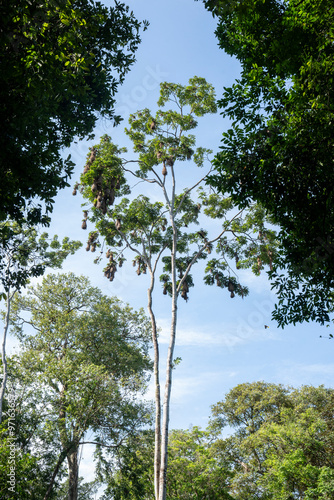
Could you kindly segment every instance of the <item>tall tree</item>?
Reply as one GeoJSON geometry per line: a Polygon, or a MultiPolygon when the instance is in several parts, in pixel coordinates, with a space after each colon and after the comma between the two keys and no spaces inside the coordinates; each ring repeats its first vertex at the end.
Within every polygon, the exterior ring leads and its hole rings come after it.
{"type": "Polygon", "coordinates": [[[155,434],[155,499],[166,500],[166,486],[168,434],[173,361],[177,323],[177,306],[179,297],[188,300],[190,288],[194,286],[191,270],[199,260],[208,260],[205,272],[205,283],[227,289],[232,299],[236,294],[243,298],[249,291],[240,284],[230,264],[230,259],[234,260],[238,268],[253,266],[258,274],[265,263],[271,265],[275,245],[275,232],[265,228],[265,212],[257,206],[252,207],[247,214],[241,210],[236,210],[230,197],[220,197],[213,191],[206,190],[202,187],[211,169],[209,157],[210,150],[195,145],[195,136],[190,132],[197,127],[197,118],[216,111],[214,88],[202,78],[193,77],[186,86],[166,82],[162,84],[158,104],[160,109],[154,114],[147,108],[129,116],[130,127],[125,130],[133,143],[138,160],[126,160],[122,158],[125,149],[112,144],[110,137],[104,136],[99,144],[92,148],[81,178],[80,189],[87,201],[82,228],[87,228],[87,218],[95,224],[96,229],[90,233],[86,249],[94,251],[105,241],[109,261],[104,270],[106,277],[111,281],[130,253],[138,275],[149,273],[150,279],[148,293],[148,308],[151,320],[154,358],[155,400],[156,407],[155,434]],[[164,295],[171,296],[171,324],[169,348],[166,363],[166,380],[163,402],[161,406],[159,364],[159,347],[156,321],[153,305],[153,292],[158,272],[162,271],[160,278],[164,295]],[[116,197],[129,193],[130,189],[125,177],[126,172],[150,186],[149,197],[145,191],[133,199],[123,197],[119,203],[113,206],[116,197]],[[181,165],[192,159],[196,167],[206,167],[202,175],[195,172],[190,176],[181,165]],[[217,220],[210,233],[205,227],[209,218],[217,220]],[[133,162],[138,163],[138,170],[130,169],[133,162]],[[183,191],[179,189],[179,184],[187,185],[183,191]],[[163,110],[167,102],[171,109],[163,110]],[[153,192],[157,201],[152,201],[153,192]]]}
{"type": "Polygon", "coordinates": [[[66,275],[49,275],[44,278],[42,284],[29,287],[25,296],[16,296],[13,303],[11,321],[22,343],[20,362],[21,368],[34,375],[37,385],[46,390],[48,401],[48,415],[44,424],[56,436],[59,443],[58,459],[48,485],[45,485],[44,500],[50,498],[54,481],[63,462],[67,460],[69,481],[68,500],[76,500],[78,492],[78,448],[87,442],[86,431],[91,430],[95,437],[88,440],[97,446],[116,446],[126,434],[145,421],[146,407],[135,399],[145,388],[151,364],[148,354],[150,333],[148,321],[142,311],[136,312],[116,298],[105,297],[98,289],[91,286],[85,276],[77,277],[71,273],[66,275]],[[33,329],[32,334],[24,328],[29,325],[33,329]]]}
{"type": "Polygon", "coordinates": [[[90,137],[97,119],[101,115],[119,122],[119,117],[114,115],[115,92],[134,61],[134,55],[140,41],[139,32],[142,25],[123,3],[117,2],[110,8],[92,0],[44,0],[40,2],[32,2],[28,0],[17,0],[13,2],[0,2],[1,27],[0,37],[0,119],[2,126],[0,141],[0,171],[2,180],[0,194],[0,221],[8,218],[19,221],[26,214],[29,222],[48,222],[48,213],[52,211],[53,198],[59,189],[67,186],[74,165],[69,158],[63,160],[62,149],[69,146],[75,138],[90,137]],[[47,204],[45,214],[40,202],[47,204]]]}
{"type": "Polygon", "coordinates": [[[4,223],[0,223],[0,232],[4,237],[5,244],[0,246],[0,281],[3,288],[1,298],[6,301],[6,307],[4,315],[4,326],[2,344],[2,359],[3,375],[0,396],[0,424],[2,417],[2,407],[4,394],[6,389],[7,373],[6,350],[6,340],[8,331],[11,306],[12,301],[16,293],[26,286],[31,278],[40,276],[44,273],[46,268],[60,268],[67,256],[74,253],[82,244],[78,241],[71,241],[66,236],[60,244],[56,235],[50,240],[47,233],[38,234],[38,230],[26,224],[21,224],[14,222],[8,222],[4,223]]]}
{"type": "Polygon", "coordinates": [[[260,202],[272,215],[274,220],[281,228],[280,237],[283,249],[277,264],[288,272],[287,280],[279,273],[275,273],[273,284],[278,293],[279,303],[274,315],[281,326],[291,322],[315,319],[321,322],[328,321],[332,302],[334,258],[333,165],[333,95],[334,67],[333,35],[334,7],[330,0],[313,1],[303,0],[251,0],[230,2],[205,0],[204,4],[218,19],[216,34],[221,48],[238,58],[242,66],[241,77],[230,87],[225,89],[219,104],[223,114],[232,120],[232,126],[223,136],[221,151],[215,158],[215,172],[210,181],[223,192],[228,191],[237,203],[247,207],[252,199],[260,202]]]}

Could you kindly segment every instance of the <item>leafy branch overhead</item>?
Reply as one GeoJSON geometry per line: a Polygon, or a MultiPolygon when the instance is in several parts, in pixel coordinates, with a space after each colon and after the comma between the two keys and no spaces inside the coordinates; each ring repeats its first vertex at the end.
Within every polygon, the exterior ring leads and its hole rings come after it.
{"type": "Polygon", "coordinates": [[[279,237],[282,243],[279,267],[286,270],[285,276],[278,271],[273,277],[273,284],[279,299],[274,316],[280,325],[314,319],[322,323],[329,321],[329,312],[333,309],[334,223],[333,200],[333,97],[334,79],[333,50],[334,36],[333,31],[334,13],[333,2],[329,0],[318,2],[294,0],[270,0],[220,1],[204,0],[205,6],[218,20],[216,34],[220,47],[229,54],[237,57],[241,64],[241,75],[232,86],[224,89],[223,95],[218,103],[223,115],[231,120],[231,128],[223,134],[220,150],[214,160],[215,169],[209,181],[222,193],[229,191],[235,203],[246,206],[255,201],[261,203],[271,214],[275,223],[281,227],[279,237]],[[290,292],[285,295],[286,286],[290,292]]]}
{"type": "Polygon", "coordinates": [[[50,0],[43,2],[32,2],[28,0],[19,0],[0,7],[2,23],[0,35],[0,120],[3,125],[0,140],[0,168],[2,183],[0,198],[0,221],[10,218],[18,222],[26,217],[29,223],[48,223],[57,190],[66,187],[73,172],[74,164],[69,157],[64,159],[62,151],[77,139],[90,138],[98,117],[103,116],[119,123],[121,118],[115,115],[115,93],[135,60],[135,53],[140,42],[140,31],[146,29],[147,23],[138,21],[128,7],[118,1],[111,7],[87,0],[50,0]]]}
{"type": "Polygon", "coordinates": [[[4,223],[0,223],[0,233],[4,236],[0,250],[0,280],[5,292],[13,291],[17,291],[26,286],[29,282],[30,278],[41,276],[48,267],[53,268],[60,268],[68,255],[74,254],[76,250],[82,246],[81,242],[77,241],[73,241],[66,237],[60,242],[57,236],[50,238],[46,232],[40,233],[37,228],[33,228],[26,224],[21,224],[10,221],[4,223]]]}

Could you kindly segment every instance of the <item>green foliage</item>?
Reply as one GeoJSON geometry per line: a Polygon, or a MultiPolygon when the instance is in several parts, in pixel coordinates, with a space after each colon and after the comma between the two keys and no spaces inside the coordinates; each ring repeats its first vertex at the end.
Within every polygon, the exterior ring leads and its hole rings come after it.
{"type": "Polygon", "coordinates": [[[228,493],[227,483],[231,473],[226,463],[217,461],[212,444],[212,437],[209,432],[200,430],[198,427],[193,427],[190,431],[180,430],[174,430],[171,432],[169,445],[169,467],[167,481],[167,498],[170,500],[197,498],[203,498],[233,500],[233,497],[228,493]]]}
{"type": "Polygon", "coordinates": [[[153,271],[162,254],[163,272],[160,277],[164,294],[172,295],[172,247],[176,245],[175,259],[178,293],[187,301],[189,289],[195,285],[189,272],[194,263],[216,252],[217,257],[208,261],[204,283],[227,288],[233,298],[237,294],[244,297],[249,291],[238,283],[228,262],[234,259],[237,268],[252,268],[257,275],[265,265],[271,266],[277,251],[275,232],[265,227],[265,221],[270,221],[265,210],[255,204],[246,214],[236,213],[231,197],[223,198],[215,192],[200,188],[197,197],[192,191],[203,182],[206,176],[197,183],[180,193],[176,192],[176,173],[185,170],[181,162],[192,160],[198,166],[203,166],[204,162],[210,165],[208,155],[210,151],[202,147],[196,147],[195,136],[186,133],[197,126],[196,118],[216,111],[214,88],[202,78],[193,77],[186,86],[169,83],[161,83],[159,109],[154,116],[150,110],[144,109],[130,116],[130,128],[124,129],[134,144],[134,151],[138,153],[138,170],[134,172],[128,169],[132,162],[121,157],[124,150],[113,144],[109,136],[103,136],[99,144],[92,147],[79,183],[75,187],[75,194],[78,188],[88,201],[87,208],[84,212],[84,228],[89,220],[95,224],[96,230],[89,235],[87,250],[94,250],[102,244],[101,236],[109,249],[106,254],[110,261],[104,269],[105,276],[113,282],[117,268],[123,266],[129,248],[135,255],[133,263],[138,275],[153,271]],[[116,205],[116,199],[130,192],[125,179],[127,171],[161,189],[161,201],[152,202],[149,197],[143,194],[134,199],[124,197],[116,205]],[[205,216],[217,220],[217,238],[210,239],[207,229],[194,230],[190,226],[205,223],[205,216]],[[173,109],[163,110],[168,102],[173,109]],[[158,172],[158,166],[162,166],[162,176],[158,172]],[[169,183],[169,174],[172,178],[172,187],[169,183]]]}
{"type": "Polygon", "coordinates": [[[113,120],[116,125],[121,119],[114,115],[115,94],[125,75],[134,61],[134,55],[140,41],[139,32],[141,25],[125,5],[117,1],[110,9],[100,3],[86,0],[45,0],[41,2],[19,1],[1,4],[0,9],[2,21],[0,59],[1,100],[0,119],[2,126],[0,153],[0,167],[2,183],[0,198],[0,220],[5,220],[8,216],[17,222],[26,216],[29,223],[48,222],[48,213],[52,211],[53,198],[58,190],[68,185],[68,178],[72,175],[74,165],[70,158],[62,159],[62,149],[69,146],[75,138],[90,137],[99,114],[113,120]],[[46,212],[44,215],[41,203],[36,205],[36,199],[46,203],[46,212]]]}
{"type": "MultiPolygon", "coordinates": [[[[84,478],[80,477],[78,481],[78,499],[83,500],[92,500],[96,495],[98,490],[98,486],[95,481],[89,482],[84,482],[84,478]]],[[[68,500],[68,480],[62,483],[61,487],[57,489],[57,500],[68,500]]]]}
{"type": "Polygon", "coordinates": [[[39,234],[37,229],[26,224],[21,224],[8,221],[4,223],[0,223],[0,234],[4,235],[0,249],[0,281],[6,293],[15,290],[19,291],[23,287],[25,287],[31,278],[40,276],[44,273],[46,268],[60,268],[63,262],[69,254],[74,254],[76,250],[83,245],[78,241],[72,241],[66,236],[61,243],[55,235],[51,240],[46,232],[39,234]]]}
{"type": "MultiPolygon", "coordinates": [[[[231,474],[226,463],[217,460],[212,442],[212,436],[209,432],[200,430],[197,426],[189,430],[174,430],[170,432],[168,453],[169,459],[169,465],[167,479],[167,500],[186,500],[192,498],[203,498],[233,500],[226,488],[227,479],[231,474]]],[[[103,499],[125,500],[129,498],[136,500],[154,500],[154,491],[152,482],[153,468],[154,434],[150,431],[144,431],[137,435],[129,437],[126,442],[115,453],[116,468],[106,469],[104,479],[108,481],[108,486],[103,499]]]]}
{"type": "Polygon", "coordinates": [[[129,499],[136,500],[154,500],[153,469],[154,443],[154,433],[150,430],[145,430],[128,436],[125,442],[113,452],[113,461],[104,462],[99,464],[98,473],[99,480],[103,481],[107,486],[101,500],[125,500],[129,499]]]}
{"type": "Polygon", "coordinates": [[[299,389],[295,389],[262,382],[239,384],[227,394],[224,400],[213,407],[213,416],[210,426],[216,433],[228,426],[234,427],[234,432],[229,438],[219,438],[215,441],[216,455],[225,457],[234,472],[229,490],[236,500],[248,499],[287,500],[293,498],[318,499],[333,498],[329,485],[324,486],[324,477],[328,478],[330,484],[334,468],[333,458],[334,430],[331,415],[333,410],[334,392],[321,386],[317,388],[305,386],[299,389]]]}
{"type": "Polygon", "coordinates": [[[215,113],[217,109],[214,88],[202,78],[194,77],[189,80],[189,85],[185,86],[165,82],[161,84],[160,97],[158,101],[159,108],[154,117],[149,109],[144,109],[130,116],[129,122],[130,128],[125,131],[134,144],[134,151],[139,152],[139,168],[138,175],[146,177],[148,172],[161,163],[165,167],[173,167],[175,161],[193,160],[198,166],[202,166],[205,158],[210,151],[204,148],[198,148],[194,151],[195,143],[195,136],[183,133],[196,128],[197,122],[193,116],[199,117],[209,113],[215,113]],[[162,109],[167,103],[175,105],[175,109],[164,110],[162,109]]]}
{"type": "MultiPolygon", "coordinates": [[[[11,451],[12,441],[2,435],[0,449],[0,493],[3,500],[11,499],[15,498],[25,500],[31,499],[36,500],[43,498],[44,490],[43,485],[49,478],[49,471],[46,467],[47,464],[42,463],[41,457],[38,458],[30,453],[16,448],[15,460],[11,451]],[[14,466],[15,462],[15,483],[9,483],[11,470],[14,466]]],[[[55,493],[49,499],[56,499],[57,497],[55,493]]]]}
{"type": "Polygon", "coordinates": [[[334,9],[331,1],[323,0],[319,2],[292,0],[247,0],[242,2],[204,1],[205,6],[219,19],[216,34],[221,48],[238,58],[242,66],[241,77],[229,88],[225,88],[219,105],[224,115],[232,120],[231,128],[223,134],[221,149],[214,160],[215,172],[210,182],[222,192],[230,192],[235,202],[246,207],[254,200],[262,204],[281,228],[282,252],[276,266],[286,267],[290,281],[299,281],[301,288],[312,289],[315,298],[314,307],[303,291],[289,287],[289,297],[286,301],[281,286],[287,283],[276,275],[275,286],[280,301],[274,315],[280,325],[315,318],[321,322],[328,321],[328,308],[322,308],[318,305],[326,296],[331,300],[332,279],[334,262],[332,243],[334,223],[332,204],[333,194],[333,136],[332,132],[333,112],[330,103],[333,98],[333,31],[334,9]]]}
{"type": "MultiPolygon", "coordinates": [[[[310,500],[333,500],[333,463],[334,431],[332,416],[334,400],[334,390],[322,387],[304,386],[298,389],[262,382],[240,384],[233,388],[222,401],[213,406],[211,421],[206,431],[194,426],[191,430],[174,430],[170,432],[168,453],[169,465],[167,476],[167,500],[199,498],[238,500],[290,500],[294,498],[310,500]]],[[[152,479],[154,435],[149,431],[144,431],[127,439],[115,453],[115,468],[105,469],[103,479],[108,479],[108,487],[105,499],[114,498],[119,500],[128,499],[154,499],[152,479]]]]}
{"type": "MultiPolygon", "coordinates": [[[[25,380],[27,385],[25,393],[29,402],[29,390],[40,397],[37,406],[39,420],[36,428],[27,426],[25,432],[30,433],[32,450],[40,442],[47,448],[52,443],[53,457],[61,463],[67,458],[70,465],[71,454],[77,453],[80,444],[84,444],[86,432],[90,430],[93,437],[88,440],[94,442],[103,456],[103,447],[117,444],[130,432],[147,421],[147,407],[135,398],[145,390],[151,363],[148,355],[150,331],[147,319],[142,311],[136,312],[115,297],[106,297],[97,289],[92,287],[87,279],[70,274],[65,275],[49,275],[43,278],[42,284],[28,287],[26,296],[16,296],[12,305],[11,322],[15,333],[21,341],[21,350],[17,359],[21,375],[18,379],[19,390],[23,393],[25,380]],[[26,329],[27,323],[32,329],[26,329]]],[[[31,407],[26,409],[27,416],[33,420],[35,411],[31,407]]],[[[48,486],[46,481],[44,495],[48,486]]]]}
{"type": "MultiPolygon", "coordinates": [[[[1,434],[0,457],[0,486],[1,498],[7,499],[18,498],[25,500],[31,499],[38,500],[44,497],[46,487],[49,482],[57,460],[59,442],[56,435],[49,426],[45,424],[48,414],[47,408],[49,400],[43,387],[39,386],[34,379],[35,374],[21,369],[17,359],[11,356],[8,360],[9,379],[3,406],[3,417],[0,429],[1,434]],[[15,466],[15,487],[8,483],[9,476],[15,466]]],[[[49,499],[56,499],[59,484],[64,476],[65,470],[61,467],[54,484],[54,490],[49,499]]]]}

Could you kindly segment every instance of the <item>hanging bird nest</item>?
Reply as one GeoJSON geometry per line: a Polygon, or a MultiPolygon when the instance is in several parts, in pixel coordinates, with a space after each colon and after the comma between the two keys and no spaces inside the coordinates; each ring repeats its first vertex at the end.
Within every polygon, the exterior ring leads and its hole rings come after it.
{"type": "Polygon", "coordinates": [[[228,283],[228,289],[230,292],[234,292],[235,288],[235,286],[233,282],[234,281],[229,280],[228,283]]]}
{"type": "Polygon", "coordinates": [[[174,164],[174,158],[171,156],[167,158],[166,162],[167,166],[171,166],[171,168],[174,164]]]}
{"type": "Polygon", "coordinates": [[[78,195],[77,194],[77,192],[79,185],[78,183],[75,183],[74,188],[72,194],[74,196],[78,195]]]}

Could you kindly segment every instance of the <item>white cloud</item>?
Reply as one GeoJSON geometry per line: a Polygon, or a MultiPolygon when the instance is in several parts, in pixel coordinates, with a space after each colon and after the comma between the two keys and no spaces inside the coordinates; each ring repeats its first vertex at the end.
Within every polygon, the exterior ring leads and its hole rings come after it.
{"type": "Polygon", "coordinates": [[[334,374],[334,363],[316,363],[310,364],[296,363],[287,361],[278,368],[276,377],[282,382],[294,386],[298,386],[307,384],[315,386],[323,384],[327,386],[332,386],[332,382],[334,374]]]}
{"type": "MultiPolygon", "coordinates": [[[[172,405],[180,405],[184,404],[185,400],[194,398],[198,399],[201,392],[206,391],[208,387],[213,387],[217,382],[219,380],[233,379],[238,375],[238,371],[219,371],[201,372],[200,374],[192,376],[184,376],[176,369],[173,379],[172,386],[172,405]]],[[[153,377],[150,382],[148,390],[145,396],[145,400],[153,400],[155,392],[153,377]]],[[[163,371],[163,376],[160,382],[163,396],[164,385],[165,381],[164,370],[163,371]]]]}
{"type": "MultiPolygon", "coordinates": [[[[265,317],[259,312],[258,317],[243,319],[237,318],[234,324],[212,324],[208,326],[202,326],[198,327],[194,326],[187,327],[181,326],[177,327],[176,342],[176,346],[215,346],[232,347],[250,342],[275,339],[276,335],[272,332],[264,328],[265,317]]],[[[168,344],[170,335],[170,325],[167,319],[159,319],[158,324],[161,329],[159,336],[159,340],[160,344],[168,344]]]]}

